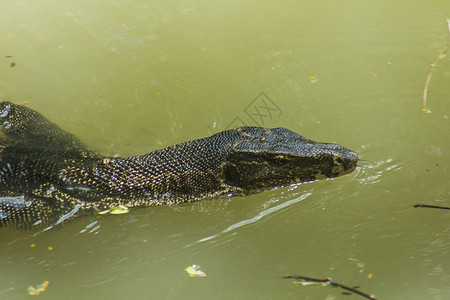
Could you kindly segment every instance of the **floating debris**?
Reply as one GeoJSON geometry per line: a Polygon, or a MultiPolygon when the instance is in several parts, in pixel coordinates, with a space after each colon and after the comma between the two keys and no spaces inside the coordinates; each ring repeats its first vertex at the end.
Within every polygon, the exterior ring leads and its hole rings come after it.
{"type": "Polygon", "coordinates": [[[430,66],[430,69],[428,74],[426,80],[423,92],[422,107],[422,111],[425,113],[431,113],[431,111],[427,106],[427,96],[429,92],[429,86],[431,79],[433,73],[440,60],[446,57],[446,54],[448,49],[450,45],[450,20],[448,17],[446,20],[448,32],[447,41],[446,43],[440,52],[437,57],[430,66]]]}
{"type": "Polygon", "coordinates": [[[310,82],[312,83],[316,83],[320,80],[315,76],[310,76],[310,82]]]}
{"type": "Polygon", "coordinates": [[[440,206],[431,205],[421,204],[417,204],[413,206],[416,208],[430,208],[441,209],[450,210],[450,207],[440,206]]]}
{"type": "Polygon", "coordinates": [[[207,274],[200,270],[200,266],[195,264],[192,265],[184,269],[188,274],[191,277],[205,277],[206,275],[207,274]]]}
{"type": "Polygon", "coordinates": [[[283,278],[287,279],[288,278],[292,278],[298,280],[293,283],[296,285],[300,285],[304,286],[312,284],[321,284],[324,286],[328,286],[340,288],[346,291],[345,294],[349,294],[347,292],[353,293],[363,297],[367,299],[376,299],[374,295],[369,295],[358,290],[356,289],[360,287],[351,287],[345,286],[334,281],[333,282],[331,278],[321,279],[312,278],[298,275],[286,274],[283,278]]]}
{"type": "Polygon", "coordinates": [[[124,214],[129,213],[129,209],[125,206],[120,206],[116,207],[113,207],[111,210],[110,214],[116,215],[117,214],[124,214]]]}
{"type": "Polygon", "coordinates": [[[44,281],[43,283],[35,287],[31,286],[28,287],[28,294],[31,295],[38,295],[46,290],[49,284],[49,281],[44,281]]]}

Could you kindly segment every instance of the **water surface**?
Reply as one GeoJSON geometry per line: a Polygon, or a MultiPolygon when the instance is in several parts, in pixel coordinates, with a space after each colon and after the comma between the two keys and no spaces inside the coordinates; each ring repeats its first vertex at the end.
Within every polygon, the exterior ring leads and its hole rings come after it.
{"type": "Polygon", "coordinates": [[[107,155],[132,155],[146,153],[158,148],[201,137],[241,124],[289,128],[315,140],[340,143],[374,162],[346,177],[289,187],[250,196],[214,200],[178,206],[141,209],[129,214],[98,219],[82,218],[63,227],[39,233],[0,228],[0,299],[26,299],[28,288],[49,280],[49,287],[39,296],[52,299],[345,299],[340,290],[317,286],[298,287],[280,277],[289,272],[319,278],[328,277],[383,299],[450,299],[450,212],[443,210],[413,208],[416,203],[450,206],[449,177],[450,61],[445,57],[439,64],[432,78],[428,97],[431,114],[421,112],[422,92],[429,67],[447,40],[446,16],[450,16],[450,3],[444,0],[422,1],[276,1],[111,1],[61,0],[23,1],[4,0],[0,5],[0,95],[2,99],[28,105],[83,140],[89,147],[107,155]],[[190,278],[183,269],[197,263],[208,276],[201,278],[190,278]]]}

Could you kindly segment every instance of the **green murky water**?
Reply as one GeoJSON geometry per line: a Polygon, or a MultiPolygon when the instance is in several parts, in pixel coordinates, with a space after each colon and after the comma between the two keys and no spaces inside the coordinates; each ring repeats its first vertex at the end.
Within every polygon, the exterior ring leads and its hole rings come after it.
{"type": "Polygon", "coordinates": [[[280,189],[246,197],[208,201],[179,206],[150,208],[95,220],[83,218],[62,228],[38,233],[0,229],[0,299],[28,299],[27,288],[49,281],[49,286],[39,297],[50,299],[354,299],[360,296],[343,296],[341,290],[318,286],[299,287],[280,277],[287,273],[320,278],[331,277],[336,281],[384,299],[450,299],[450,213],[445,210],[413,208],[416,203],[450,206],[449,166],[450,162],[450,61],[445,57],[439,64],[431,80],[429,99],[430,115],[421,111],[423,86],[431,64],[447,41],[446,16],[450,16],[450,2],[444,0],[422,1],[197,1],[143,1],[3,0],[0,5],[0,97],[18,103],[24,102],[104,154],[132,155],[145,153],[164,146],[206,136],[240,124],[290,128],[314,140],[338,142],[374,162],[343,178],[280,189]],[[197,263],[208,276],[191,279],[183,269],[197,263]]]}

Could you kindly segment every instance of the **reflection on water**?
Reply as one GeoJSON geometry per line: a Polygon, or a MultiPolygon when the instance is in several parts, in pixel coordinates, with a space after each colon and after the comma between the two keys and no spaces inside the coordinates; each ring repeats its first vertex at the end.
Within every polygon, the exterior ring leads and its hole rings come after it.
{"type": "MultiPolygon", "coordinates": [[[[295,199],[287,201],[283,203],[270,208],[264,210],[259,213],[255,216],[249,219],[243,220],[231,225],[217,234],[200,239],[195,243],[200,243],[211,240],[218,237],[223,234],[230,232],[244,226],[254,223],[258,221],[264,217],[277,211],[283,209],[301,201],[307,198],[312,193],[306,193],[301,196],[295,199]]],[[[192,246],[188,245],[187,247],[192,246]]]]}
{"type": "Polygon", "coordinates": [[[97,225],[98,221],[94,221],[89,224],[83,229],[79,232],[81,233],[85,233],[85,232],[89,233],[93,233],[98,234],[99,231],[98,230],[100,227],[100,225],[97,225]]]}
{"type": "Polygon", "coordinates": [[[333,141],[355,150],[363,158],[373,161],[343,178],[301,185],[301,191],[286,188],[246,197],[205,201],[173,207],[159,207],[137,210],[125,215],[109,216],[94,220],[82,218],[63,227],[37,233],[0,228],[0,299],[28,299],[27,288],[48,281],[48,288],[40,295],[50,299],[117,299],[151,297],[157,299],[328,299],[341,297],[338,290],[310,287],[294,287],[278,280],[286,273],[303,273],[319,278],[330,276],[340,282],[351,282],[381,299],[450,299],[448,211],[413,208],[416,203],[449,206],[448,175],[450,171],[449,112],[448,58],[443,58],[434,72],[428,99],[432,114],[421,113],[421,97],[429,65],[447,39],[446,17],[450,11],[450,1],[417,2],[405,1],[276,1],[177,1],[153,2],[138,0],[109,2],[101,1],[43,0],[39,1],[5,1],[1,2],[0,94],[4,100],[27,104],[81,139],[89,148],[106,155],[119,153],[123,156],[147,153],[155,149],[209,135],[233,125],[234,120],[252,124],[271,112],[276,117],[264,119],[264,126],[289,128],[317,141],[333,141]],[[194,263],[199,264],[209,276],[190,279],[183,270],[194,263]],[[260,102],[248,108],[262,91],[275,106],[260,102]]]}

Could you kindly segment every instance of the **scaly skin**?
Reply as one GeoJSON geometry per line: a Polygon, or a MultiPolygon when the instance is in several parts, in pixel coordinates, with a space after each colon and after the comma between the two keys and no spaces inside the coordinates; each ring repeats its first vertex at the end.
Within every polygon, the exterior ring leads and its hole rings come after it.
{"type": "Polygon", "coordinates": [[[20,228],[36,228],[64,222],[70,217],[120,206],[135,207],[156,205],[175,204],[227,196],[245,195],[280,186],[336,177],[350,173],[355,169],[358,158],[357,154],[339,145],[315,142],[285,128],[242,127],[221,132],[209,137],[183,143],[154,151],[148,154],[123,158],[104,157],[86,148],[77,138],[61,129],[40,114],[26,107],[3,101],[0,105],[0,126],[6,137],[0,140],[0,225],[10,224],[20,228]]]}

